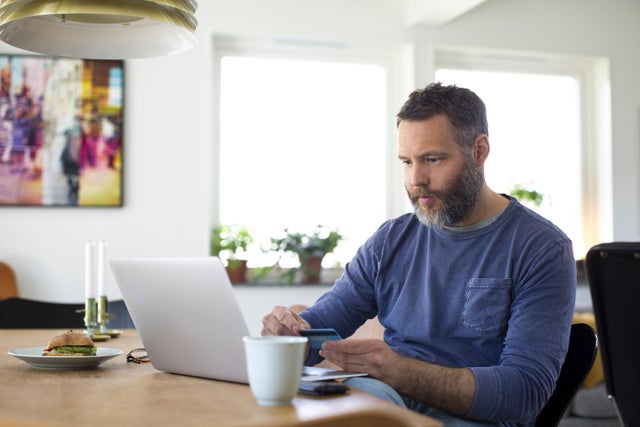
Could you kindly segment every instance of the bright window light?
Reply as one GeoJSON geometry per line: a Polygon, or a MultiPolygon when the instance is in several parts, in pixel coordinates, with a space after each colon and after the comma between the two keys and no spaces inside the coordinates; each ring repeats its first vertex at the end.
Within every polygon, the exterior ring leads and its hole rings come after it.
{"type": "Polygon", "coordinates": [[[489,186],[497,192],[507,193],[517,184],[544,194],[543,205],[534,209],[557,225],[572,239],[575,254],[585,253],[582,218],[580,92],[579,81],[573,76],[479,71],[442,68],[436,71],[435,76],[437,81],[469,88],[478,94],[486,104],[489,126],[490,154],[485,166],[485,174],[489,186]]]}
{"type": "MultiPolygon", "coordinates": [[[[333,255],[325,258],[324,266],[344,265],[364,241],[386,218],[386,125],[388,121],[385,68],[374,64],[264,58],[241,56],[224,56],[221,60],[219,215],[220,223],[247,225],[263,245],[268,245],[270,238],[280,236],[284,228],[300,231],[311,231],[319,224],[338,229],[346,238],[333,255]]],[[[248,265],[267,265],[273,261],[255,252],[248,265]]]]}

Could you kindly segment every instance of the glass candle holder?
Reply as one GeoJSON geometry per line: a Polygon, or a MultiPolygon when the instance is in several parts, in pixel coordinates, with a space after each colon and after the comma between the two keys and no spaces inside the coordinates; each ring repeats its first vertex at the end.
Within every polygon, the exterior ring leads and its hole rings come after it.
{"type": "Polygon", "coordinates": [[[108,300],[107,296],[103,295],[98,298],[98,318],[97,316],[99,326],[99,330],[101,334],[106,334],[108,331],[108,323],[111,317],[108,312],[108,300]]]}
{"type": "Polygon", "coordinates": [[[86,329],[86,335],[90,337],[94,337],[94,332],[97,324],[96,307],[96,299],[92,297],[86,299],[85,303],[84,318],[84,322],[86,329]]]}

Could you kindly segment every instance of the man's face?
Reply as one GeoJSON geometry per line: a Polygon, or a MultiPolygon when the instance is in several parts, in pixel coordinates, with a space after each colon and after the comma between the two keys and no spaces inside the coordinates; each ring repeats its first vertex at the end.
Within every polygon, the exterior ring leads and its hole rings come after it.
{"type": "Polygon", "coordinates": [[[438,115],[422,121],[401,121],[399,129],[399,158],[403,164],[406,191],[415,209],[415,213],[422,222],[427,225],[447,226],[462,225],[475,205],[484,182],[483,172],[475,163],[471,153],[465,154],[454,139],[454,130],[445,115],[438,115]]]}

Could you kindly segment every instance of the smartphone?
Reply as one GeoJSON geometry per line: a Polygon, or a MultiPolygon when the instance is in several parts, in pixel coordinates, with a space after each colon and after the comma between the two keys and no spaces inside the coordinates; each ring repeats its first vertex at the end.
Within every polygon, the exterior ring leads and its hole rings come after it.
{"type": "Polygon", "coordinates": [[[300,335],[308,338],[310,343],[311,349],[318,350],[321,348],[323,343],[328,340],[341,340],[342,338],[334,329],[330,328],[322,328],[320,329],[304,329],[300,331],[300,335]]]}
{"type": "Polygon", "coordinates": [[[345,393],[350,388],[342,383],[334,381],[322,381],[316,382],[304,381],[300,381],[299,390],[300,393],[309,395],[320,396],[339,394],[345,393]]]}

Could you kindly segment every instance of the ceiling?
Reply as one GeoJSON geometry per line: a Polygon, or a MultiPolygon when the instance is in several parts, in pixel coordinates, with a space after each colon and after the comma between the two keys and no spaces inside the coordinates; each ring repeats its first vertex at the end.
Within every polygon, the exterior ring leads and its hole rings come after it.
{"type": "Polygon", "coordinates": [[[446,24],[488,0],[407,0],[407,18],[409,26],[422,25],[437,26],[446,24]]]}

